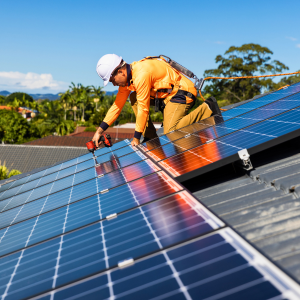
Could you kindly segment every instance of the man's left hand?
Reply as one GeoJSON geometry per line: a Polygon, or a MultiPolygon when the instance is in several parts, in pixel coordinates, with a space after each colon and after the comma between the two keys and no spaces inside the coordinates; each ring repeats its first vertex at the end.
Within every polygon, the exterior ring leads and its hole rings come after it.
{"type": "Polygon", "coordinates": [[[131,140],[131,145],[134,146],[136,146],[140,144],[140,140],[136,138],[133,138],[132,142],[131,140]]]}

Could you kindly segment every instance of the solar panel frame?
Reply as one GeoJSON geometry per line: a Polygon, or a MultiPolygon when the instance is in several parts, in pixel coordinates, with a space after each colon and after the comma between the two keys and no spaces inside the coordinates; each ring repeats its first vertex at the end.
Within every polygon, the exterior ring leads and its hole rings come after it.
{"type": "MultiPolygon", "coordinates": [[[[180,175],[176,175],[177,172],[167,165],[164,162],[170,159],[178,156],[190,150],[186,151],[161,161],[159,164],[162,168],[166,170],[179,182],[183,182],[205,173],[216,169],[234,162],[240,161],[240,158],[237,152],[234,154],[214,162],[192,171],[180,175]]],[[[296,130],[289,132],[272,139],[265,142],[249,148],[247,148],[248,153],[251,155],[255,154],[277,145],[298,137],[300,134],[300,129],[296,129],[296,130]]],[[[280,114],[273,117],[257,123],[248,127],[246,127],[234,133],[221,138],[221,139],[238,133],[248,128],[259,125],[268,120],[270,120],[296,110],[298,111],[298,109],[292,109],[288,111],[280,114]]],[[[146,153],[144,154],[148,157],[151,157],[146,153]]],[[[198,146],[200,147],[207,144],[205,144],[198,146]]],[[[197,149],[197,147],[192,149],[197,149]]],[[[219,139],[214,140],[218,141],[219,139]]]]}

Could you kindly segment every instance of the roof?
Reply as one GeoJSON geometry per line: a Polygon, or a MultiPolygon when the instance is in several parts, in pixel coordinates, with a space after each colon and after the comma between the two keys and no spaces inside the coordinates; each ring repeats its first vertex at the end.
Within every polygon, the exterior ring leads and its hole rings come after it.
{"type": "Polygon", "coordinates": [[[52,165],[58,162],[76,157],[83,154],[88,153],[85,147],[80,148],[78,147],[48,147],[16,145],[10,145],[6,144],[4,145],[0,145],[0,158],[2,165],[5,161],[5,165],[10,169],[16,169],[24,173],[39,168],[52,165]]]}
{"type": "Polygon", "coordinates": [[[204,187],[197,187],[195,181],[187,184],[193,191],[195,196],[209,208],[270,258],[300,282],[300,165],[299,137],[291,141],[264,151],[250,158],[255,169],[241,175],[235,173],[233,169],[223,168],[211,174],[212,180],[203,183],[204,187]]]}

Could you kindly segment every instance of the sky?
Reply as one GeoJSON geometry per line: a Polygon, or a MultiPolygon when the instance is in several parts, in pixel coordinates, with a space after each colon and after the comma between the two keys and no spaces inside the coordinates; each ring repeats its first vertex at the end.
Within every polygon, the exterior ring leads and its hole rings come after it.
{"type": "MultiPolygon", "coordinates": [[[[128,63],[139,60],[146,56],[154,56],[162,54],[170,57],[195,73],[198,77],[202,77],[205,70],[217,67],[215,60],[216,55],[223,55],[230,46],[240,46],[246,43],[256,43],[269,48],[274,53],[272,58],[281,61],[289,67],[291,73],[300,70],[300,0],[280,1],[276,0],[250,1],[221,0],[169,1],[157,0],[147,1],[59,0],[10,0],[0,0],[0,91],[5,90],[10,92],[19,91],[30,93],[56,93],[66,91],[72,82],[85,85],[103,86],[103,82],[96,73],[96,65],[101,56],[110,53],[118,54],[128,63]]],[[[115,87],[110,82],[103,90],[114,91],[115,87]]]]}

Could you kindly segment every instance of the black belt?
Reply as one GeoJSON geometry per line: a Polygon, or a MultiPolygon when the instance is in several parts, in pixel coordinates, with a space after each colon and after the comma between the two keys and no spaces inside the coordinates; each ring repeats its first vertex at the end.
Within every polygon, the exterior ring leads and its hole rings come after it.
{"type": "MultiPolygon", "coordinates": [[[[155,112],[161,111],[162,112],[165,107],[165,103],[162,101],[166,98],[154,98],[155,102],[155,112]]],[[[177,92],[172,98],[176,96],[177,95],[182,95],[186,96],[190,98],[194,101],[196,100],[196,97],[191,93],[187,91],[183,90],[178,90],[177,92]]],[[[156,91],[158,92],[165,93],[169,93],[173,90],[171,89],[160,89],[156,91]]]]}

